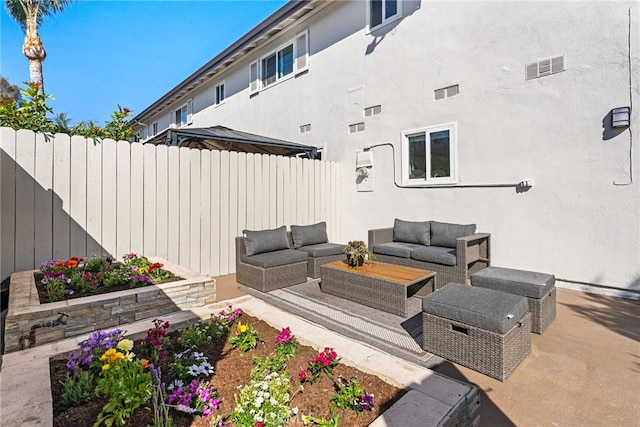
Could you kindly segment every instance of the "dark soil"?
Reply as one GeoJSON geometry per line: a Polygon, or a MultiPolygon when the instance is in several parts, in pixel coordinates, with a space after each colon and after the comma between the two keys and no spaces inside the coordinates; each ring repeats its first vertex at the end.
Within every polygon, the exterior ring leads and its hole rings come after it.
{"type": "MultiPolygon", "coordinates": [[[[102,286],[97,287],[93,293],[85,293],[78,291],[71,295],[65,295],[64,300],[68,300],[80,298],[88,296],[108,293],[125,290],[132,289],[131,285],[125,284],[124,285],[102,286]]],[[[44,276],[40,273],[34,273],[35,282],[38,293],[40,303],[43,304],[51,302],[46,291],[45,286],[40,282],[44,276]]],[[[167,271],[170,275],[168,278],[156,283],[153,285],[182,280],[183,278],[175,275],[172,273],[167,271]]],[[[142,284],[137,286],[137,288],[141,288],[152,285],[142,281],[142,284]]]]}
{"type": "MultiPolygon", "coordinates": [[[[248,323],[255,328],[261,341],[256,349],[245,353],[233,348],[226,337],[199,350],[205,354],[216,370],[210,379],[210,384],[214,385],[222,402],[219,409],[214,415],[221,414],[229,415],[235,407],[234,394],[239,393],[239,388],[250,383],[249,374],[254,365],[252,360],[254,356],[263,358],[275,350],[275,337],[281,332],[261,320],[244,314],[240,318],[243,324],[248,323]]],[[[375,407],[373,411],[367,411],[357,414],[353,411],[336,409],[336,413],[340,414],[340,426],[360,427],[368,425],[407,392],[385,382],[376,376],[340,363],[334,370],[334,377],[341,375],[347,378],[356,378],[359,386],[363,387],[366,392],[374,395],[375,407]]],[[[62,384],[67,374],[66,362],[68,359],[66,355],[50,359],[54,420],[54,427],[70,426],[77,427],[91,427],[105,402],[95,398],[88,403],[78,407],[68,408],[61,406],[60,397],[63,389],[62,384]]],[[[336,384],[326,376],[322,376],[315,384],[304,383],[304,391],[295,395],[290,406],[299,408],[299,413],[290,420],[287,426],[302,426],[301,414],[328,419],[332,416],[329,410],[332,396],[336,393],[336,384]]],[[[291,377],[291,394],[299,387],[298,373],[301,367],[308,367],[308,361],[318,355],[318,351],[310,347],[300,345],[298,354],[289,361],[286,368],[291,377]]],[[[138,408],[128,422],[127,426],[142,427],[153,424],[153,412],[150,404],[146,407],[138,408]]],[[[177,427],[195,426],[202,427],[211,425],[206,421],[172,409],[171,414],[177,427]]],[[[166,359],[161,365],[164,382],[168,383],[172,380],[166,359]]],[[[177,334],[171,333],[172,350],[178,350],[175,338],[177,334]]],[[[332,343],[323,343],[324,346],[330,347],[332,343]]],[[[294,337],[297,331],[291,331],[294,337]]]]}

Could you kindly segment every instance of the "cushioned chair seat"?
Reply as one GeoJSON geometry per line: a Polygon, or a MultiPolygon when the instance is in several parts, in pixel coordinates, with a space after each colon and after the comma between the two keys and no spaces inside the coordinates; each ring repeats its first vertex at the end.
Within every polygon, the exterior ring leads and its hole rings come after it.
{"type": "Polygon", "coordinates": [[[555,276],[549,274],[490,266],[471,275],[471,282],[473,286],[478,286],[533,298],[541,299],[550,292],[555,285],[555,276]]]}
{"type": "Polygon", "coordinates": [[[304,246],[297,249],[301,251],[307,252],[310,257],[316,258],[334,255],[339,255],[344,254],[344,244],[328,243],[319,244],[304,246]]]}
{"type": "Polygon", "coordinates": [[[491,289],[472,287],[457,283],[451,283],[423,298],[422,303],[423,312],[443,318],[459,322],[495,333],[504,334],[510,330],[529,311],[528,302],[525,297],[501,292],[491,289]]]}
{"type": "Polygon", "coordinates": [[[308,257],[307,253],[302,251],[291,249],[285,249],[276,251],[257,254],[252,256],[242,255],[241,260],[248,264],[263,268],[267,268],[285,265],[300,262],[306,262],[308,257]]]}
{"type": "Polygon", "coordinates": [[[388,242],[374,245],[373,250],[374,254],[379,254],[399,257],[404,258],[410,258],[411,254],[411,251],[416,249],[425,248],[426,246],[420,244],[400,242],[388,242]]]}
{"type": "Polygon", "coordinates": [[[447,247],[433,246],[425,246],[411,250],[410,258],[420,261],[423,261],[452,266],[456,266],[456,250],[447,247]]]}

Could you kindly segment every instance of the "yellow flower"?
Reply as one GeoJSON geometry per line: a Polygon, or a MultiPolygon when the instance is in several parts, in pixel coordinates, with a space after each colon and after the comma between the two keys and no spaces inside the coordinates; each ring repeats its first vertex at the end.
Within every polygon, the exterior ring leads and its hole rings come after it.
{"type": "Polygon", "coordinates": [[[243,324],[239,323],[238,325],[238,329],[239,333],[244,333],[246,332],[248,328],[246,324],[243,324]]]}
{"type": "Polygon", "coordinates": [[[106,371],[110,369],[110,365],[108,364],[106,364],[102,366],[102,371],[106,371]]]}
{"type": "Polygon", "coordinates": [[[135,353],[129,352],[127,352],[123,357],[124,360],[127,361],[131,361],[135,357],[135,353]]]}
{"type": "Polygon", "coordinates": [[[119,342],[118,341],[117,348],[120,350],[127,351],[127,352],[131,350],[132,349],[134,344],[132,340],[128,339],[124,339],[119,342]]]}
{"type": "Polygon", "coordinates": [[[104,360],[111,359],[116,353],[116,349],[112,348],[108,350],[100,357],[101,362],[102,361],[106,361],[104,360]]]}

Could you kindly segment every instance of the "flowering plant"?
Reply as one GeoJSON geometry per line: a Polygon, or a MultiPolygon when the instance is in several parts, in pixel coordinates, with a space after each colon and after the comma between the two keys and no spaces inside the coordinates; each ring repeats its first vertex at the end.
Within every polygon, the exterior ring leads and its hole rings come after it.
{"type": "Polygon", "coordinates": [[[339,362],[341,358],[337,358],[337,353],[332,349],[334,348],[325,347],[323,351],[313,359],[308,361],[308,366],[306,370],[301,368],[299,375],[300,381],[303,382],[308,381],[312,383],[318,380],[322,373],[326,374],[329,379],[333,380],[333,369],[339,362]],[[308,371],[309,375],[306,375],[308,371]]]}
{"type": "Polygon", "coordinates": [[[88,338],[78,344],[79,350],[72,352],[69,360],[66,365],[71,372],[75,373],[80,369],[89,369],[97,373],[99,372],[102,365],[99,359],[102,354],[107,350],[116,347],[119,342],[124,338],[125,331],[117,329],[110,332],[100,331],[96,331],[90,334],[88,338]]]}
{"type": "Polygon", "coordinates": [[[207,378],[214,373],[214,368],[209,362],[207,357],[202,354],[204,353],[193,351],[189,349],[175,355],[175,360],[170,366],[171,372],[180,380],[185,381],[193,378],[197,378],[203,376],[207,378]]]}
{"type": "Polygon", "coordinates": [[[149,401],[152,395],[151,373],[144,371],[148,366],[148,361],[143,359],[135,360],[135,354],[131,352],[134,342],[128,339],[122,339],[115,348],[110,348],[99,358],[103,362],[102,371],[96,389],[96,394],[104,396],[109,400],[98,416],[94,426],[99,426],[104,423],[108,426],[124,426],[127,420],[135,409],[149,401]]]}
{"type": "Polygon", "coordinates": [[[244,352],[251,350],[256,348],[258,340],[258,336],[253,326],[248,324],[244,324],[240,322],[238,322],[236,335],[229,338],[230,342],[234,348],[238,348],[244,352]]]}
{"type": "Polygon", "coordinates": [[[220,401],[217,396],[217,391],[213,387],[194,379],[186,386],[180,382],[176,382],[167,387],[169,391],[172,391],[167,400],[170,405],[174,405],[177,410],[191,414],[200,413],[204,419],[210,418],[213,409],[219,409],[220,401]]]}
{"type": "Polygon", "coordinates": [[[283,357],[287,360],[291,359],[298,351],[298,344],[294,337],[291,334],[290,328],[286,327],[281,330],[280,334],[276,337],[275,342],[276,347],[275,349],[276,355],[283,357]]]}
{"type": "Polygon", "coordinates": [[[290,397],[289,392],[289,387],[290,379],[288,373],[273,372],[268,374],[261,380],[253,380],[241,390],[239,395],[235,395],[236,405],[230,417],[236,427],[253,427],[262,423],[263,426],[277,427],[282,426],[288,421],[294,411],[289,408],[290,397]]]}
{"type": "Polygon", "coordinates": [[[343,409],[351,409],[357,412],[361,412],[365,410],[371,410],[375,407],[373,401],[374,397],[373,394],[367,394],[363,388],[359,387],[355,378],[349,380],[339,374],[337,383],[339,389],[338,393],[332,397],[331,412],[337,407],[343,409]]]}
{"type": "Polygon", "coordinates": [[[153,361],[157,363],[160,358],[164,358],[168,356],[168,352],[166,349],[170,344],[169,339],[167,336],[167,332],[170,326],[168,321],[163,321],[160,319],[155,319],[152,321],[154,326],[148,329],[146,334],[146,338],[139,341],[139,345],[150,353],[153,361]]]}

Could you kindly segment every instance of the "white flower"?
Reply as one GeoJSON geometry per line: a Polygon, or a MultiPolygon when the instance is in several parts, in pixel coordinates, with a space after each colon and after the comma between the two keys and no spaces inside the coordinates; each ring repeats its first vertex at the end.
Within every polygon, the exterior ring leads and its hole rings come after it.
{"type": "Polygon", "coordinates": [[[292,411],[294,415],[297,415],[299,410],[298,407],[294,407],[293,409],[292,407],[292,411]]]}
{"type": "Polygon", "coordinates": [[[264,400],[265,399],[261,396],[260,396],[256,399],[255,406],[259,408],[262,404],[264,400]]]}

